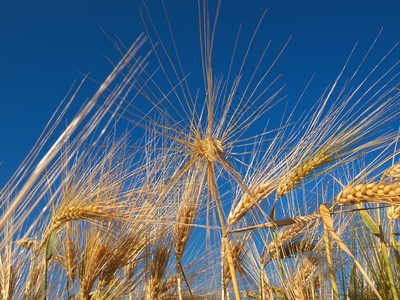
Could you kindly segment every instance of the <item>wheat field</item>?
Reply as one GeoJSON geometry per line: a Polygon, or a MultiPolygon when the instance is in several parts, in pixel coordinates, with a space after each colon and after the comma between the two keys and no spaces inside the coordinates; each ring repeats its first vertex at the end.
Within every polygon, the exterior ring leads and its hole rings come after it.
{"type": "Polygon", "coordinates": [[[82,86],[93,79],[88,75],[71,91],[55,113],[32,150],[0,192],[0,299],[259,299],[399,299],[400,281],[400,166],[398,152],[400,96],[399,69],[396,48],[391,49],[369,70],[361,72],[364,62],[371,58],[375,42],[359,57],[352,52],[336,79],[315,102],[311,110],[303,112],[293,99],[287,100],[275,71],[288,43],[282,45],[278,52],[270,54],[268,45],[257,52],[251,47],[262,19],[241,54],[235,53],[241,34],[229,51],[230,64],[223,75],[214,72],[213,44],[218,28],[219,3],[209,11],[210,3],[198,1],[201,82],[193,82],[180,57],[168,17],[169,36],[161,36],[148,10],[141,12],[145,30],[129,47],[117,39],[112,41],[121,59],[113,64],[114,69],[67,125],[64,118],[82,86]],[[257,65],[245,63],[258,52],[257,65]],[[270,116],[279,117],[277,122],[268,122],[270,116]]]}

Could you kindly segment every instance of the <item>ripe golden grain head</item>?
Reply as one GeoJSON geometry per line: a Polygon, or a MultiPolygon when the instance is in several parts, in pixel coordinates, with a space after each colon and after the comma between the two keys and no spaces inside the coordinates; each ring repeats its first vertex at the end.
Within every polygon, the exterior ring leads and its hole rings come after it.
{"type": "Polygon", "coordinates": [[[253,197],[248,196],[250,195],[245,194],[237,204],[234,210],[230,212],[227,222],[230,227],[235,224],[245,216],[253,207],[257,205],[258,202],[267,197],[275,190],[273,186],[270,182],[266,182],[259,185],[251,191],[253,196],[253,197]]]}
{"type": "Polygon", "coordinates": [[[294,299],[308,299],[311,295],[315,294],[316,290],[319,286],[318,278],[313,278],[314,273],[317,271],[318,265],[318,259],[311,256],[301,260],[300,264],[294,276],[290,281],[291,283],[288,290],[291,290],[294,296],[294,299]]]}
{"type": "Polygon", "coordinates": [[[306,222],[300,222],[292,225],[284,229],[279,231],[277,238],[277,246],[275,242],[276,241],[271,241],[267,247],[268,253],[268,254],[271,258],[276,256],[277,251],[278,249],[282,249],[283,246],[296,237],[301,234],[307,229],[308,225],[306,222]]]}
{"type": "Polygon", "coordinates": [[[400,205],[398,206],[390,206],[387,208],[387,212],[388,216],[391,221],[394,221],[400,218],[400,205]]]}
{"type": "Polygon", "coordinates": [[[292,190],[299,186],[302,181],[314,171],[323,166],[333,161],[332,156],[328,155],[323,151],[318,151],[309,158],[303,161],[290,170],[288,174],[284,178],[283,182],[281,182],[277,190],[277,199],[287,194],[292,190]]]}
{"type": "Polygon", "coordinates": [[[400,186],[397,182],[393,184],[389,183],[372,182],[374,183],[362,184],[346,187],[341,191],[337,197],[337,203],[341,205],[348,205],[362,203],[381,203],[400,204],[400,186]]]}
{"type": "Polygon", "coordinates": [[[177,224],[174,229],[175,243],[175,256],[177,261],[180,261],[183,256],[184,250],[188,241],[192,225],[196,212],[197,207],[194,205],[187,205],[182,209],[180,214],[177,219],[177,224]]]}

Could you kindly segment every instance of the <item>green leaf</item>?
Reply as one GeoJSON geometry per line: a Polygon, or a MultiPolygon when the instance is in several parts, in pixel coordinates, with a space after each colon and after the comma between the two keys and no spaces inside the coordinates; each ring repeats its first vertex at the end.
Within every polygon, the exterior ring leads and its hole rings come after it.
{"type": "Polygon", "coordinates": [[[283,289],[279,287],[275,286],[271,286],[272,289],[276,296],[280,299],[285,299],[285,295],[283,289]]]}
{"type": "Polygon", "coordinates": [[[337,242],[341,249],[347,253],[353,260],[357,267],[368,283],[375,294],[378,298],[378,299],[383,300],[376,288],[374,284],[369,277],[367,273],[362,266],[351,252],[349,248],[348,248],[334,231],[333,228],[333,222],[330,216],[329,210],[326,205],[327,204],[322,204],[320,207],[320,212],[325,226],[332,238],[337,242]]]}
{"type": "Polygon", "coordinates": [[[56,231],[53,231],[49,237],[47,241],[46,247],[46,251],[45,260],[48,261],[52,258],[54,250],[54,248],[56,240],[56,231]]]}
{"type": "MultiPolygon", "coordinates": [[[[370,229],[371,233],[379,238],[380,238],[380,231],[379,227],[368,213],[368,212],[364,210],[360,210],[359,212],[366,226],[370,229]]],[[[360,206],[359,204],[359,208],[362,208],[361,204],[360,206]]]]}

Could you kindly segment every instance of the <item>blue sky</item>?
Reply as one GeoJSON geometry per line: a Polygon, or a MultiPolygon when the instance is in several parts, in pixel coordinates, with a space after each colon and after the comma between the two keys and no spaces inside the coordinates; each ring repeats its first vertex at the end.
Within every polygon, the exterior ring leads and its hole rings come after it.
{"type": "MultiPolygon", "coordinates": [[[[48,120],[75,80],[83,78],[79,72],[90,73],[92,77],[101,82],[113,68],[103,55],[115,61],[118,56],[114,47],[101,29],[111,35],[117,35],[126,44],[131,44],[144,29],[139,10],[143,10],[143,2],[135,0],[97,1],[18,1],[3,1],[0,11],[0,163],[0,186],[4,185],[34,144],[48,120]]],[[[222,1],[217,28],[214,56],[215,69],[223,74],[231,54],[238,27],[242,24],[240,46],[243,50],[263,13],[268,8],[266,16],[258,32],[254,46],[255,53],[259,53],[269,40],[271,40],[271,58],[275,56],[291,35],[293,36],[287,48],[274,69],[275,74],[282,74],[279,85],[287,84],[283,92],[294,104],[314,72],[315,76],[302,105],[306,109],[313,104],[329,83],[333,82],[340,71],[355,43],[359,43],[354,58],[355,64],[359,63],[360,56],[366,52],[383,26],[383,31],[367,63],[373,66],[400,38],[400,1],[243,1],[222,1]]],[[[200,59],[197,11],[197,1],[165,0],[166,5],[185,70],[193,72],[193,80],[199,80],[198,88],[203,86],[199,67],[200,59]]],[[[158,0],[148,1],[148,7],[154,21],[162,36],[168,35],[163,8],[158,0]]],[[[93,85],[88,84],[81,92],[72,110],[76,109],[93,93],[93,85]]],[[[251,68],[257,63],[257,55],[248,59],[247,65],[251,68]]],[[[392,57],[392,62],[400,58],[399,48],[392,57]]],[[[215,1],[210,1],[210,6],[215,8],[215,1]]]]}

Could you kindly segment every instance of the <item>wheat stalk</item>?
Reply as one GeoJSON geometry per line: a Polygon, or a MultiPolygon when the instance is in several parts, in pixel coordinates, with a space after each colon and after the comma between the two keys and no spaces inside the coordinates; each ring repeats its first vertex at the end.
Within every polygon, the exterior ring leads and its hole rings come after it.
{"type": "MultiPolygon", "coordinates": [[[[244,258],[245,252],[244,254],[244,249],[246,246],[248,237],[243,240],[236,240],[231,247],[231,250],[233,262],[235,269],[241,276],[245,273],[245,269],[243,265],[244,258]]],[[[224,256],[223,265],[223,288],[226,289],[228,287],[232,277],[228,262],[228,261],[225,255],[222,256],[224,256]]]]}

